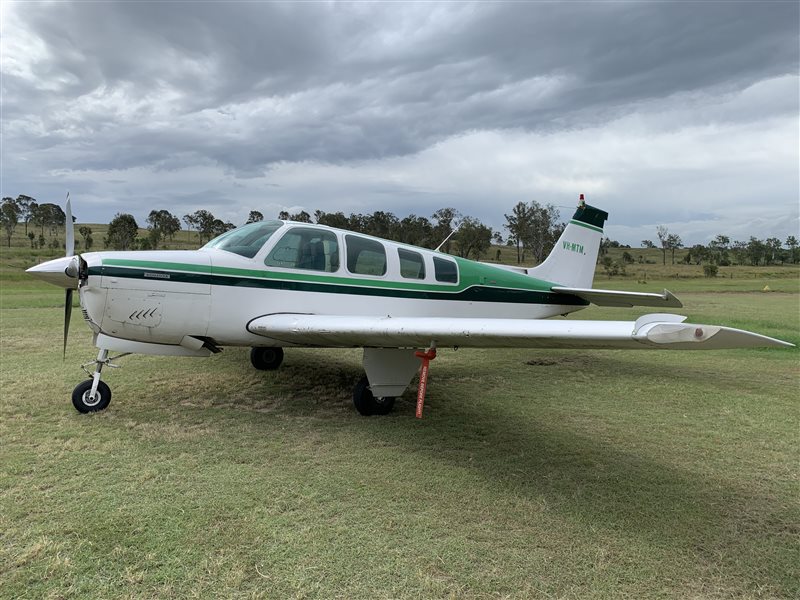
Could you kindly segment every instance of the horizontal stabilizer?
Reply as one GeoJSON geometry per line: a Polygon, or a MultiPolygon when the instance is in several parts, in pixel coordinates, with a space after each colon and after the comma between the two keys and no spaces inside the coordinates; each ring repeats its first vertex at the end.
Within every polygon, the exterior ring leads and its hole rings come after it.
{"type": "Polygon", "coordinates": [[[550,289],[555,292],[570,294],[577,296],[591,303],[599,306],[618,307],[648,306],[668,308],[679,308],[683,306],[679,299],[666,289],[661,293],[650,293],[595,289],[589,288],[575,288],[555,286],[550,289]]]}
{"type": "Polygon", "coordinates": [[[624,348],[715,349],[770,346],[792,346],[785,342],[757,334],[725,327],[683,323],[684,317],[666,314],[646,315],[635,321],[546,320],[427,317],[385,317],[291,314],[282,313],[262,316],[251,321],[247,328],[250,332],[287,343],[327,347],[379,347],[388,348],[411,347],[429,347],[432,341],[439,346],[484,347],[579,348],[624,348]]]}

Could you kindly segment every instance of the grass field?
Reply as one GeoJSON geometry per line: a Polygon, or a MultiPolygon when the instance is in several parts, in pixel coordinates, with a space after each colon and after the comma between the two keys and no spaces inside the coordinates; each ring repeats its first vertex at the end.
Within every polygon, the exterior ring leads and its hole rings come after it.
{"type": "MultiPolygon", "coordinates": [[[[58,289],[29,280],[21,270],[34,259],[23,247],[0,256],[0,598],[796,598],[800,593],[800,401],[798,349],[697,352],[443,350],[433,364],[424,421],[414,420],[413,389],[387,418],[362,418],[354,412],[349,394],[361,371],[358,351],[292,349],[278,373],[257,372],[250,367],[246,349],[228,349],[210,359],[127,358],[104,378],[115,393],[109,410],[95,415],[78,415],[68,396],[83,376],[77,365],[94,357],[90,334],[75,314],[66,361],[61,360],[62,295],[58,289]]],[[[645,277],[599,279],[595,285],[647,291],[667,287],[679,293],[692,320],[737,326],[800,343],[800,290],[797,267],[763,269],[730,268],[734,278],[670,277],[658,264],[645,277]]],[[[579,318],[633,319],[644,311],[589,308],[579,318]]]]}

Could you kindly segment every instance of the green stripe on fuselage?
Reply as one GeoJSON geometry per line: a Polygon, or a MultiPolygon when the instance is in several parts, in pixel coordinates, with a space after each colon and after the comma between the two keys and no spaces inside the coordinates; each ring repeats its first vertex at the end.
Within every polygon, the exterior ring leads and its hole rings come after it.
{"type": "Polygon", "coordinates": [[[103,266],[90,268],[89,275],[103,275],[123,278],[168,280],[185,283],[326,293],[405,298],[491,302],[572,305],[585,306],[587,302],[573,295],[550,292],[549,289],[553,284],[520,274],[467,260],[449,257],[459,263],[460,279],[458,284],[445,285],[415,282],[404,282],[321,275],[309,273],[282,272],[178,263],[119,259],[103,259],[103,266]]]}

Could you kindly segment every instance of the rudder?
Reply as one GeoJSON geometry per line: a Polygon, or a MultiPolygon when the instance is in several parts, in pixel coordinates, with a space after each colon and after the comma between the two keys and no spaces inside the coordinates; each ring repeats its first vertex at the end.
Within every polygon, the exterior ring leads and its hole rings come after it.
{"type": "Polygon", "coordinates": [[[586,204],[581,193],[580,204],[551,252],[543,263],[528,270],[528,275],[540,279],[557,283],[563,286],[581,288],[591,288],[596,266],[600,244],[603,236],[603,226],[608,217],[608,213],[604,211],[586,204]]]}

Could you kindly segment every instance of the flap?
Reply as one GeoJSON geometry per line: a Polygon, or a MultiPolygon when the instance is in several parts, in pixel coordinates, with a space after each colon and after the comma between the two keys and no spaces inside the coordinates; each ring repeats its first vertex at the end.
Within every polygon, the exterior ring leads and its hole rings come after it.
{"type": "Polygon", "coordinates": [[[672,293],[665,289],[662,293],[650,293],[595,289],[591,288],[574,288],[555,286],[550,289],[555,292],[572,294],[599,306],[631,307],[636,306],[650,306],[666,308],[682,308],[682,303],[672,293]]]}

